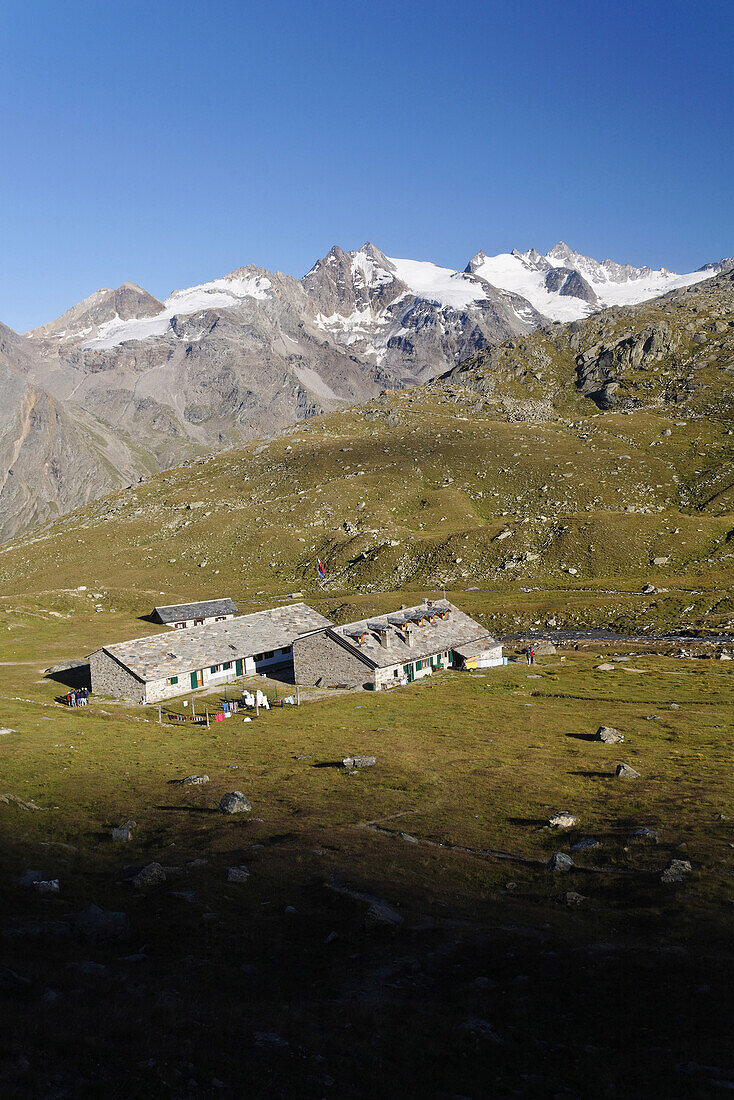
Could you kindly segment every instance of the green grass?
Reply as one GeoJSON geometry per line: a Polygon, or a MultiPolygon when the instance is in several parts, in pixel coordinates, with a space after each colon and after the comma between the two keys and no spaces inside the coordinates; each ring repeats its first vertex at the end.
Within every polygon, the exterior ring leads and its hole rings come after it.
{"type": "MultiPolygon", "coordinates": [[[[706,1008],[723,995],[730,961],[731,820],[731,742],[734,677],[727,662],[682,661],[648,651],[606,673],[595,668],[610,650],[574,651],[478,673],[447,672],[389,694],[345,693],[271,711],[249,724],[236,717],[210,727],[156,723],[156,710],[97,701],[78,711],[53,705],[59,687],[25,657],[36,620],[25,619],[26,640],[6,644],[0,719],[18,732],[0,737],[1,792],[33,800],[41,811],[0,804],[1,868],[7,921],[58,918],[92,904],[129,913],[133,937],[124,947],[6,937],[0,943],[1,961],[30,979],[33,996],[15,1006],[5,1087],[10,1094],[37,1094],[54,1074],[77,1095],[93,1096],[102,1081],[111,1095],[184,1095],[181,1070],[198,1081],[223,1080],[228,1094],[291,1095],[309,1075],[308,1095],[319,1095],[322,1073],[346,1096],[426,1095],[458,1084],[467,1096],[489,1087],[542,1096],[569,1084],[579,1097],[622,1088],[618,1067],[622,1048],[632,1059],[627,1087],[648,1095],[704,1096],[707,1084],[677,1074],[664,1049],[700,1064],[720,1066],[725,1033],[706,1008]],[[398,935],[363,929],[368,902],[331,890],[329,883],[384,900],[401,911],[406,923],[398,935]],[[153,860],[177,869],[167,885],[141,897],[118,877],[123,867],[153,860]],[[577,868],[564,876],[549,875],[541,862],[586,834],[602,841],[598,850],[575,856],[577,868]],[[44,899],[15,884],[28,866],[61,879],[60,899],[44,899]],[[657,877],[670,858],[690,859],[694,871],[682,887],[665,888],[657,877]],[[215,811],[223,792],[245,790],[253,815],[227,818],[215,811]],[[503,1038],[499,1047],[466,1035],[465,1020],[487,1018],[503,1038]],[[352,775],[329,765],[354,752],[377,755],[377,766],[352,775]],[[558,836],[544,824],[557,809],[570,809],[582,819],[579,828],[558,836]],[[587,739],[602,722],[622,729],[626,743],[611,747],[587,739]],[[527,1084],[527,1048],[549,1043],[538,1080],[527,1084]],[[628,846],[627,833],[642,824],[659,830],[658,846],[628,846]],[[131,817],[137,824],[132,844],[112,844],[110,827],[131,817]],[[37,1031],[38,999],[48,986],[61,998],[37,1031]],[[225,868],[244,862],[252,872],[246,887],[226,884],[225,868]],[[274,1031],[291,1045],[283,1051],[262,1050],[252,1036],[274,1031]],[[622,759],[642,773],[638,782],[616,781],[612,767],[622,759]],[[578,911],[558,905],[557,894],[570,888],[588,899],[578,911]],[[594,943],[613,944],[615,968],[596,962],[594,943]],[[79,964],[90,959],[109,968],[102,978],[82,977],[79,964]],[[185,788],[175,781],[195,772],[211,776],[206,786],[185,788]],[[617,1019],[611,1042],[597,1024],[611,1015],[617,1019]],[[358,1073],[378,1060],[387,1079],[358,1073]],[[411,1033],[395,1042],[408,1005],[411,1033]],[[478,974],[488,977],[489,993],[471,985],[478,974]],[[193,901],[179,900],[172,891],[193,891],[193,901]],[[31,1068],[17,1069],[21,1051],[31,1068]],[[142,949],[142,962],[125,961],[142,949]]],[[[97,615],[83,622],[40,620],[49,653],[78,645],[98,629],[97,615]]]]}

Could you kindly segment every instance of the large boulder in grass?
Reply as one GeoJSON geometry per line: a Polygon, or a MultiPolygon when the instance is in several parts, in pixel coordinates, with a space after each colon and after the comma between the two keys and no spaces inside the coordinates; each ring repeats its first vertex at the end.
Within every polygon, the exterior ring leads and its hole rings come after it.
{"type": "Polygon", "coordinates": [[[612,744],[624,742],[624,735],[614,727],[600,726],[596,732],[594,739],[607,744],[612,744]]]}
{"type": "Polygon", "coordinates": [[[549,820],[549,826],[554,828],[563,829],[569,829],[578,826],[580,819],[575,815],[566,811],[560,811],[552,816],[549,820]]]}
{"type": "Polygon", "coordinates": [[[151,862],[140,870],[132,879],[133,886],[137,889],[144,890],[160,885],[166,881],[166,874],[164,869],[158,862],[151,862]]]}
{"type": "Polygon", "coordinates": [[[586,896],[574,891],[567,891],[557,896],[557,900],[569,908],[580,907],[586,899],[586,896]]]}
{"type": "Polygon", "coordinates": [[[244,812],[250,812],[252,808],[251,804],[245,795],[239,791],[236,791],[225,794],[221,799],[219,805],[220,811],[225,814],[234,814],[244,812]]]}
{"type": "Polygon", "coordinates": [[[636,779],[641,777],[639,772],[638,772],[630,766],[625,763],[620,763],[617,767],[615,773],[617,779],[636,779]]]}
{"type": "Polygon", "coordinates": [[[396,929],[403,924],[403,918],[401,914],[387,905],[383,903],[376,902],[370,906],[365,915],[365,927],[380,927],[396,929]]]}
{"type": "Polygon", "coordinates": [[[689,861],[684,860],[672,859],[668,865],[661,874],[660,879],[661,883],[666,884],[676,884],[684,882],[689,874],[692,872],[692,867],[689,861]]]}
{"type": "Polygon", "coordinates": [[[369,767],[376,765],[376,757],[364,755],[356,755],[344,758],[342,762],[344,767],[348,769],[355,769],[369,767]]]}
{"type": "Polygon", "coordinates": [[[568,871],[574,866],[573,861],[568,854],[560,852],[554,852],[545,865],[547,870],[556,873],[560,873],[568,871]]]}

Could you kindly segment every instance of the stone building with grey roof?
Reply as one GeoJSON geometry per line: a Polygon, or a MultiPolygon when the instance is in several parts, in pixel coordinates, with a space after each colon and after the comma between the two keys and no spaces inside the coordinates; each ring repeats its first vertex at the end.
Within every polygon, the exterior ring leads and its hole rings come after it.
{"type": "Polygon", "coordinates": [[[108,645],[89,655],[92,693],[120,698],[131,703],[153,703],[202,688],[213,688],[241,676],[278,668],[287,670],[292,667],[292,645],[301,634],[331,626],[332,622],[302,602],[176,631],[169,630],[146,637],[108,645]]]}
{"type": "Polygon", "coordinates": [[[481,667],[503,663],[501,644],[487,634],[486,629],[448,601],[444,601],[428,602],[392,613],[339,626],[332,624],[301,635],[293,642],[293,660],[296,683],[302,685],[360,687],[376,690],[412,682],[442,668],[481,667]]]}
{"type": "Polygon", "coordinates": [[[228,620],[239,614],[239,609],[231,598],[222,598],[185,604],[159,606],[154,609],[153,618],[160,623],[172,628],[179,629],[228,620]]]}

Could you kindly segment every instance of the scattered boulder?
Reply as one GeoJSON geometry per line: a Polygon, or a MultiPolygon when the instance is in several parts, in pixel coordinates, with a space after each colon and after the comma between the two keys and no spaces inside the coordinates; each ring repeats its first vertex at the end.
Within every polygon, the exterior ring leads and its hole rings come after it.
{"type": "Polygon", "coordinates": [[[236,791],[225,794],[221,799],[219,805],[220,811],[225,814],[232,814],[244,812],[250,812],[252,808],[251,804],[245,795],[239,791],[236,791]]]}
{"type": "Polygon", "coordinates": [[[370,906],[365,915],[365,927],[386,927],[397,928],[403,924],[403,917],[395,910],[383,903],[376,902],[370,906]]]}
{"type": "Polygon", "coordinates": [[[640,773],[625,763],[621,763],[616,767],[615,775],[617,779],[635,779],[640,778],[640,773]]]}
{"type": "Polygon", "coordinates": [[[528,648],[534,649],[535,656],[548,656],[556,654],[557,649],[554,643],[547,639],[523,638],[517,643],[517,648],[524,651],[528,648]]]}
{"type": "Polygon", "coordinates": [[[656,566],[663,566],[668,564],[669,560],[669,556],[659,556],[652,559],[652,564],[656,566]]]}
{"type": "Polygon", "coordinates": [[[583,851],[596,849],[601,846],[599,841],[595,838],[591,837],[587,837],[581,839],[571,846],[571,852],[583,851]]]}
{"type": "Polygon", "coordinates": [[[660,879],[661,883],[666,884],[675,884],[684,882],[686,878],[692,871],[692,867],[689,861],[685,860],[672,859],[668,865],[661,874],[660,879]]]}
{"type": "Polygon", "coordinates": [[[133,831],[136,826],[136,822],[132,820],[128,820],[120,825],[113,828],[112,831],[112,839],[115,841],[130,842],[133,838],[133,831]]]}
{"type": "Polygon", "coordinates": [[[655,586],[648,581],[642,588],[642,594],[657,594],[659,590],[655,586]]]}
{"type": "Polygon", "coordinates": [[[95,905],[90,905],[87,909],[76,915],[73,919],[73,924],[78,935],[84,940],[91,943],[102,943],[126,938],[129,933],[129,921],[126,912],[106,911],[95,905]]]}
{"type": "Polygon", "coordinates": [[[546,864],[546,869],[552,872],[557,873],[565,872],[569,870],[574,866],[573,861],[568,854],[561,852],[554,852],[546,864]]]}
{"type": "Polygon", "coordinates": [[[659,839],[657,831],[647,827],[640,827],[631,831],[627,838],[627,843],[644,843],[657,844],[659,839]]]}
{"type": "Polygon", "coordinates": [[[260,1048],[275,1050],[288,1050],[290,1043],[275,1033],[257,1031],[253,1033],[253,1043],[260,1048]]]}
{"type": "Polygon", "coordinates": [[[186,786],[195,785],[201,785],[210,782],[209,776],[205,774],[201,775],[192,775],[187,777],[182,780],[182,785],[186,786]]]}
{"type": "Polygon", "coordinates": [[[166,881],[166,873],[162,866],[156,862],[151,862],[140,870],[132,879],[132,884],[138,889],[147,889],[161,884],[166,881]]]}
{"type": "Polygon", "coordinates": [[[0,794],[0,803],[8,805],[15,805],[22,809],[33,810],[39,810],[42,808],[30,800],[25,800],[12,794],[0,794]]]}
{"type": "Polygon", "coordinates": [[[580,907],[586,899],[586,896],[573,891],[567,891],[557,896],[557,900],[568,907],[580,907]]]}
{"type": "Polygon", "coordinates": [[[620,743],[624,741],[624,735],[614,727],[600,726],[596,732],[594,740],[610,744],[620,743]]]}
{"type": "Polygon", "coordinates": [[[485,1039],[493,1043],[499,1044],[503,1041],[489,1022],[483,1019],[468,1019],[459,1025],[460,1030],[467,1032],[473,1037],[485,1039]]]}
{"type": "Polygon", "coordinates": [[[33,882],[33,887],[39,894],[51,894],[60,892],[60,884],[59,879],[52,879],[42,880],[44,879],[33,882]]]}
{"type": "Polygon", "coordinates": [[[343,759],[342,763],[345,768],[361,768],[373,766],[376,764],[376,757],[372,756],[351,756],[343,759]]]}
{"type": "Polygon", "coordinates": [[[78,963],[72,962],[67,964],[68,968],[76,972],[85,977],[105,977],[109,971],[107,966],[91,960],[84,960],[78,963]]]}
{"type": "Polygon", "coordinates": [[[233,866],[228,869],[227,874],[227,881],[234,883],[243,883],[247,882],[250,876],[249,872],[245,866],[233,866]]]}
{"type": "Polygon", "coordinates": [[[576,816],[566,811],[562,811],[553,815],[549,820],[549,826],[554,828],[565,829],[575,828],[579,823],[580,819],[576,816]]]}
{"type": "Polygon", "coordinates": [[[597,671],[614,671],[616,667],[613,663],[603,663],[595,667],[597,671]]]}

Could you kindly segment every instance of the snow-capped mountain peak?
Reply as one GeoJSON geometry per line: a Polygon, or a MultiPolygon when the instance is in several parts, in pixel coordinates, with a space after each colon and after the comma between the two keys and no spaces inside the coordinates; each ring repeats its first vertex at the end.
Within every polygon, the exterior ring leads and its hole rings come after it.
{"type": "Polygon", "coordinates": [[[578,319],[603,306],[634,304],[663,294],[670,290],[697,282],[721,270],[721,265],[711,265],[708,269],[680,275],[663,268],[654,270],[646,266],[640,268],[606,259],[600,262],[574,251],[564,241],[560,241],[544,255],[533,249],[490,256],[481,251],[472,259],[466,269],[494,286],[506,289],[524,297],[544,316],[552,320],[569,321],[578,319]]]}

